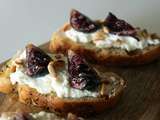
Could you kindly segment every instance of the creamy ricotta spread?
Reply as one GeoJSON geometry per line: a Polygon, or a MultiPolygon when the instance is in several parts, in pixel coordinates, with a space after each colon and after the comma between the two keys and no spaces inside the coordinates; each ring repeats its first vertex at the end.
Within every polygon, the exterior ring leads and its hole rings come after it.
{"type": "Polygon", "coordinates": [[[16,112],[5,112],[0,115],[0,120],[21,120],[23,119],[20,119],[23,114],[29,117],[30,118],[32,119],[30,119],[24,118],[23,120],[25,119],[26,120],[66,120],[66,119],[59,116],[54,113],[44,112],[46,111],[41,111],[37,113],[30,113],[27,115],[26,113],[16,112]]]}
{"type": "Polygon", "coordinates": [[[132,51],[138,49],[144,49],[144,48],[149,46],[150,45],[155,45],[160,44],[160,40],[158,39],[154,39],[148,38],[150,37],[143,39],[145,38],[140,38],[142,39],[138,41],[138,40],[133,37],[129,36],[124,36],[116,35],[108,33],[104,33],[104,37],[103,40],[100,36],[100,39],[97,39],[97,37],[95,41],[95,37],[99,31],[97,31],[93,33],[87,33],[79,32],[75,30],[72,28],[68,30],[64,34],[72,40],[79,43],[86,43],[93,42],[97,48],[112,48],[110,47],[116,48],[120,48],[128,51],[132,51]]]}
{"type": "Polygon", "coordinates": [[[43,111],[42,111],[38,113],[30,113],[31,116],[36,120],[66,120],[66,119],[59,116],[54,113],[50,113],[43,111]]]}
{"type": "Polygon", "coordinates": [[[91,41],[92,39],[92,34],[91,34],[80,32],[77,31],[72,28],[71,29],[65,32],[65,35],[71,39],[72,40],[79,43],[87,43],[91,41]]]}
{"type": "MultiPolygon", "coordinates": [[[[89,97],[94,97],[98,96],[98,92],[93,92],[86,90],[81,90],[73,88],[70,85],[68,79],[67,71],[64,70],[64,71],[59,72],[59,73],[58,77],[54,77],[49,74],[47,74],[43,76],[35,77],[31,77],[26,74],[25,73],[25,68],[21,66],[21,67],[18,65],[16,65],[16,72],[12,73],[11,72],[10,79],[13,85],[17,83],[21,85],[27,85],[32,88],[36,89],[39,93],[46,94],[52,93],[52,92],[56,93],[57,96],[62,98],[65,97],[77,98],[91,96],[89,97]]],[[[17,54],[20,56],[15,59],[22,59],[24,61],[26,60],[26,56],[25,51],[17,54]]]]}

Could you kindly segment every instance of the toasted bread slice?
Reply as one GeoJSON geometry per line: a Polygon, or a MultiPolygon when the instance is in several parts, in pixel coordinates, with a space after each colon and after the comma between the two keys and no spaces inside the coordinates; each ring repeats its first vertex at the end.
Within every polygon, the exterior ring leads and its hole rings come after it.
{"type": "MultiPolygon", "coordinates": [[[[129,52],[125,50],[117,48],[113,48],[97,49],[94,45],[90,46],[87,46],[87,44],[79,43],[76,42],[72,40],[64,35],[64,32],[71,28],[71,24],[67,23],[57,32],[53,33],[52,37],[51,38],[50,45],[49,47],[52,52],[58,52],[66,53],[68,49],[70,49],[85,56],[89,61],[100,64],[111,65],[130,66],[140,65],[148,63],[160,57],[159,50],[160,52],[160,44],[155,45],[151,45],[141,50],[139,49],[132,51],[129,52]]],[[[160,38],[156,35],[152,35],[158,39],[160,38]]]]}
{"type": "Polygon", "coordinates": [[[83,57],[76,54],[72,51],[69,50],[68,57],[58,54],[49,57],[48,59],[52,61],[47,61],[48,67],[43,65],[47,58],[45,53],[34,45],[29,45],[30,47],[18,54],[17,58],[11,60],[9,66],[3,70],[2,75],[0,79],[6,82],[0,83],[4,85],[5,89],[1,89],[1,91],[6,93],[11,92],[14,85],[18,93],[20,102],[27,104],[36,106],[41,107],[45,109],[49,109],[50,111],[59,113],[65,115],[70,112],[79,116],[85,116],[90,115],[94,113],[98,113],[103,111],[107,108],[109,108],[115,105],[123,92],[123,91],[126,86],[125,81],[120,77],[114,73],[103,73],[87,62],[85,60],[83,57]],[[35,68],[30,70],[35,73],[33,77],[32,74],[27,74],[28,67],[35,68]],[[71,77],[71,72],[75,72],[78,68],[77,74],[70,79],[69,74],[71,77]],[[43,74],[34,70],[40,70],[37,68],[45,69],[43,74]],[[70,82],[75,82],[75,78],[77,81],[73,84],[79,87],[74,86],[70,82]],[[61,87],[57,89],[57,85],[61,87]],[[30,63],[31,66],[26,66],[30,63]],[[6,79],[1,79],[4,77],[6,79]],[[5,85],[4,83],[8,83],[5,85]],[[78,86],[82,85],[81,87],[78,86]]]}
{"type": "Polygon", "coordinates": [[[33,105],[47,109],[51,111],[56,112],[62,115],[65,115],[70,112],[79,116],[84,116],[93,115],[93,113],[99,113],[105,110],[105,109],[113,107],[115,105],[122,94],[124,89],[126,86],[126,85],[123,79],[115,74],[113,73],[105,73],[102,75],[106,77],[104,78],[107,78],[107,84],[102,84],[99,90],[99,92],[103,92],[104,96],[94,97],[73,98],[61,98],[54,95],[45,95],[38,93],[35,89],[31,88],[28,86],[24,85],[20,85],[18,89],[19,99],[21,102],[26,104],[33,105]]]}

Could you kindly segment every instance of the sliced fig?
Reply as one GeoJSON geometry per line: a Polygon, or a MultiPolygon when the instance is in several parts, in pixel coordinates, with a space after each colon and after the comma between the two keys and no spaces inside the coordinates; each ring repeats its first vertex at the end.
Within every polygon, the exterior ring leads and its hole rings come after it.
{"type": "Polygon", "coordinates": [[[107,26],[110,32],[111,33],[121,35],[135,36],[136,32],[136,29],[131,25],[125,21],[117,18],[115,15],[110,12],[109,13],[106,19],[105,18],[105,22],[104,25],[107,26]]]}
{"type": "Polygon", "coordinates": [[[81,32],[88,33],[96,31],[98,28],[99,30],[100,25],[97,23],[93,21],[89,18],[83,14],[78,11],[73,9],[71,12],[70,17],[70,23],[72,27],[76,30],[81,32]]]}
{"type": "Polygon", "coordinates": [[[39,48],[33,45],[34,44],[30,44],[26,46],[26,65],[27,69],[26,71],[27,75],[31,76],[35,76],[40,75],[43,73],[48,72],[47,67],[47,66],[51,60],[52,60],[50,56],[49,56],[43,51],[39,48]]]}
{"type": "Polygon", "coordinates": [[[100,78],[95,70],[90,66],[89,65],[83,57],[77,54],[70,50],[69,52],[68,50],[68,66],[69,78],[71,86],[74,88],[84,90],[82,89],[92,90],[90,91],[96,90],[96,89],[98,86],[100,82],[100,78]]]}

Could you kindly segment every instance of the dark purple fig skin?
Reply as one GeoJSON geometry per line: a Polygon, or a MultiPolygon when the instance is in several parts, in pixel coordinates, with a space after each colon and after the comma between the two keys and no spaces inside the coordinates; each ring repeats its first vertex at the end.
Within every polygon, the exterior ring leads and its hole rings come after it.
{"type": "Polygon", "coordinates": [[[100,27],[101,26],[97,23],[93,21],[89,18],[83,14],[78,11],[73,9],[70,14],[70,23],[72,27],[76,30],[80,32],[89,33],[93,32],[99,29],[100,27]]]}
{"type": "Polygon", "coordinates": [[[111,33],[119,35],[130,36],[135,36],[136,34],[136,29],[131,25],[125,21],[117,18],[115,15],[110,12],[109,13],[106,19],[105,20],[104,25],[108,27],[110,32],[111,33]]]}
{"type": "Polygon", "coordinates": [[[51,56],[49,56],[39,48],[33,45],[34,44],[30,44],[26,46],[26,65],[27,69],[26,70],[26,74],[33,77],[34,76],[40,75],[44,73],[48,72],[48,71],[47,67],[49,63],[52,59],[49,57],[51,56]]]}
{"type": "Polygon", "coordinates": [[[100,82],[100,78],[95,70],[90,66],[88,64],[85,59],[81,56],[77,54],[72,51],[69,51],[68,54],[68,67],[69,77],[70,83],[72,87],[78,89],[83,90],[85,89],[93,91],[96,90],[100,82]]]}

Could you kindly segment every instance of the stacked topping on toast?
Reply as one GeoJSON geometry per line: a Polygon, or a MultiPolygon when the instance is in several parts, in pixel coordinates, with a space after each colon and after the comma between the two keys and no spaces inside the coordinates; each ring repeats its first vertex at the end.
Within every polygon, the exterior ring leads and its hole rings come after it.
{"type": "MultiPolygon", "coordinates": [[[[30,86],[30,87],[35,89],[39,92],[43,94],[49,94],[53,92],[59,97],[74,97],[76,98],[89,96],[92,97],[96,97],[100,94],[98,91],[98,87],[100,84],[100,77],[94,68],[91,67],[81,55],[77,54],[70,50],[68,53],[67,57],[66,57],[61,54],[48,55],[39,48],[32,44],[27,45],[25,52],[27,53],[23,56],[23,63],[21,64],[26,64],[18,68],[19,63],[15,66],[17,66],[16,70],[12,73],[11,73],[10,77],[12,84],[14,84],[18,83],[22,85],[23,84],[30,86]]],[[[19,59],[20,62],[21,58],[22,57],[17,57],[16,60],[19,59]]],[[[22,54],[24,53],[23,51],[22,54]]]]}
{"type": "Polygon", "coordinates": [[[66,36],[71,40],[77,43],[82,44],[85,46],[91,46],[91,45],[97,49],[116,48],[128,51],[128,52],[138,50],[142,50],[150,46],[158,45],[160,44],[160,40],[158,36],[154,34],[149,34],[147,31],[145,36],[143,36],[144,32],[145,31],[134,27],[125,21],[116,17],[113,13],[109,13],[107,17],[104,21],[94,21],[87,17],[83,14],[76,10],[72,10],[71,12],[70,19],[70,25],[72,26],[64,30],[66,36]]]}

